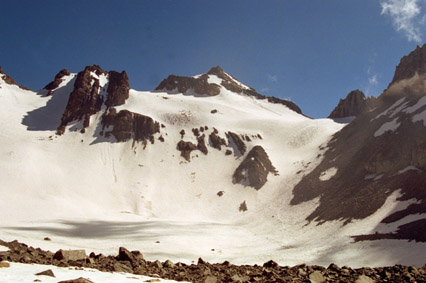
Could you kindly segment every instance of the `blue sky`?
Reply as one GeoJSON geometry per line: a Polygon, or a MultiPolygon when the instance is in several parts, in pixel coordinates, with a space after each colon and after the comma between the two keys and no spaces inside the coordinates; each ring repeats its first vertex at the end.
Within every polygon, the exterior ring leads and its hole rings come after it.
{"type": "Polygon", "coordinates": [[[148,1],[9,1],[1,0],[0,33],[0,63],[4,71],[20,83],[32,89],[39,89],[49,82],[60,69],[66,68],[73,72],[81,71],[86,65],[98,64],[105,70],[126,70],[130,78],[130,87],[139,90],[152,90],[166,77],[171,74],[188,76],[207,72],[213,66],[220,65],[228,73],[265,95],[290,99],[300,106],[304,113],[314,118],[327,117],[340,99],[353,89],[360,89],[368,95],[377,96],[386,88],[401,57],[424,43],[426,0],[330,0],[318,1],[306,0],[290,1],[276,0],[206,1],[202,0],[148,1]]]}

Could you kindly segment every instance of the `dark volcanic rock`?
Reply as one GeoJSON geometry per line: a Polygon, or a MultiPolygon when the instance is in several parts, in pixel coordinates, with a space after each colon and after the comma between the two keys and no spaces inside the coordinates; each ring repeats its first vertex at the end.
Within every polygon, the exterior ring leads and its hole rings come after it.
{"type": "Polygon", "coordinates": [[[105,100],[105,105],[109,107],[123,105],[128,98],[130,88],[129,85],[129,79],[126,72],[122,71],[121,73],[115,71],[111,71],[107,74],[109,74],[109,82],[107,91],[108,97],[106,101],[105,100]]]}
{"type": "Polygon", "coordinates": [[[264,149],[260,146],[255,146],[248,154],[246,157],[236,170],[233,176],[234,182],[253,187],[258,190],[266,183],[268,174],[271,173],[276,174],[277,172],[275,168],[272,164],[269,158],[264,149]]]}
{"type": "Polygon", "coordinates": [[[160,124],[152,119],[151,117],[146,116],[136,113],[131,112],[127,110],[122,110],[119,112],[117,114],[115,108],[113,108],[106,112],[105,112],[102,118],[102,124],[103,130],[108,127],[112,126],[112,131],[105,131],[105,137],[108,133],[112,133],[117,140],[117,141],[122,142],[132,139],[136,141],[142,141],[146,145],[148,139],[152,143],[154,143],[154,134],[160,132],[160,124]]]}
{"type": "Polygon", "coordinates": [[[340,99],[339,103],[336,107],[331,113],[328,118],[342,118],[346,117],[357,116],[363,112],[373,108],[376,100],[374,97],[370,98],[366,98],[363,92],[359,90],[354,90],[349,93],[345,99],[340,99]]]}
{"type": "Polygon", "coordinates": [[[67,69],[63,69],[55,76],[54,80],[45,86],[44,89],[48,90],[48,94],[46,95],[51,95],[55,89],[59,86],[62,81],[64,76],[69,76],[70,74],[70,73],[67,69]]]}
{"type": "Polygon", "coordinates": [[[244,142],[239,135],[229,131],[226,134],[228,138],[229,144],[232,144],[232,141],[236,146],[241,155],[244,155],[247,149],[247,148],[244,142]]]}
{"type": "Polygon", "coordinates": [[[61,261],[61,260],[68,261],[73,260],[71,261],[85,260],[86,258],[86,254],[85,250],[61,250],[63,249],[59,250],[54,254],[53,259],[55,259],[61,261]]]}
{"type": "Polygon", "coordinates": [[[177,144],[177,148],[180,152],[181,150],[181,156],[187,160],[189,163],[190,159],[190,154],[192,151],[197,149],[197,146],[191,142],[186,142],[182,140],[177,144]]]}
{"type": "Polygon", "coordinates": [[[406,79],[413,77],[416,73],[420,75],[426,73],[426,43],[421,47],[417,46],[416,49],[406,56],[402,57],[399,64],[396,68],[394,76],[390,85],[401,80],[406,79]]]}

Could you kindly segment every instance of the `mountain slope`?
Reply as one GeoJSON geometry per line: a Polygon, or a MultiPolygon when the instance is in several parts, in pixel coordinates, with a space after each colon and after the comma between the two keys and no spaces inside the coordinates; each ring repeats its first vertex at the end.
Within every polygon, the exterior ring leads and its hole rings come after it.
{"type": "MultiPolygon", "coordinates": [[[[36,92],[23,90],[0,79],[0,116],[2,123],[0,146],[0,192],[4,197],[0,199],[0,238],[6,240],[19,239],[29,244],[55,250],[63,247],[86,248],[104,253],[114,253],[120,245],[141,250],[148,259],[194,260],[201,256],[211,262],[229,260],[236,263],[261,263],[273,259],[283,264],[307,263],[328,265],[332,261],[353,266],[370,265],[385,265],[397,263],[419,264],[423,255],[413,255],[413,250],[425,251],[425,244],[405,242],[397,246],[388,240],[378,243],[352,243],[350,236],[371,233],[384,217],[391,215],[398,203],[396,193],[383,191],[371,211],[362,194],[360,206],[348,204],[348,216],[339,202],[344,199],[337,187],[323,185],[335,181],[344,167],[349,171],[352,159],[372,134],[385,135],[391,124],[387,124],[381,131],[366,128],[364,134],[357,132],[365,122],[363,114],[346,127],[329,119],[312,119],[305,117],[294,103],[263,96],[241,83],[218,67],[212,68],[208,73],[192,77],[169,76],[153,91],[132,90],[125,72],[105,71],[95,64],[76,74],[63,70],[43,90],[36,92]],[[345,150],[345,142],[358,135],[361,143],[345,150]],[[329,167],[334,150],[343,167],[329,167]],[[381,258],[365,256],[366,250],[380,250],[381,258]],[[359,207],[366,211],[361,216],[351,215],[352,207],[359,207]],[[319,227],[314,219],[328,221],[319,227]],[[51,242],[41,241],[46,236],[53,238],[51,242]],[[343,222],[352,219],[352,223],[342,226],[343,222]]],[[[397,98],[391,95],[380,99],[382,112],[397,98]]],[[[380,128],[390,117],[388,113],[370,123],[380,128]]],[[[351,185],[365,171],[355,171],[351,185]]],[[[388,172],[402,170],[397,165],[388,172]]],[[[372,142],[372,152],[378,147],[372,142]]],[[[410,140],[406,148],[413,147],[410,140]]],[[[402,166],[410,162],[401,160],[402,166]]]]}
{"type": "Polygon", "coordinates": [[[424,188],[426,187],[426,160],[425,156],[426,134],[426,90],[425,86],[426,76],[423,66],[419,66],[416,58],[426,50],[426,44],[403,58],[396,69],[395,76],[391,84],[378,99],[376,108],[364,112],[347,126],[335,135],[329,144],[330,148],[319,166],[304,178],[295,188],[292,203],[297,204],[320,196],[320,205],[307,219],[311,221],[326,221],[344,219],[347,223],[353,219],[363,219],[376,212],[394,192],[399,194],[394,212],[383,217],[382,222],[373,232],[377,232],[375,239],[380,239],[379,232],[388,231],[382,238],[424,241],[423,235],[419,235],[416,231],[425,231],[424,220],[426,209],[426,196],[424,188]],[[332,170],[333,174],[326,178],[320,178],[332,170]],[[412,77],[405,77],[400,74],[413,74],[412,77]],[[414,62],[410,66],[407,62],[414,62]],[[409,222],[411,226],[407,228],[409,222]]]}

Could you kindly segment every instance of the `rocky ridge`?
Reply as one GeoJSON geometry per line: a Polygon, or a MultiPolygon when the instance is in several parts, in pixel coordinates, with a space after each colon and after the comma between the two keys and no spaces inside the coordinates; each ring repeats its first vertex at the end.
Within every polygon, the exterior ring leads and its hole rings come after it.
{"type": "Polygon", "coordinates": [[[29,89],[25,87],[18,84],[13,78],[8,75],[4,73],[0,65],[0,76],[6,83],[11,85],[15,85],[22,89],[26,90],[30,90],[29,89]]]}
{"type": "Polygon", "coordinates": [[[340,99],[338,104],[331,113],[328,117],[333,119],[336,118],[355,117],[366,111],[370,110],[374,108],[376,104],[376,98],[372,97],[366,98],[363,92],[357,89],[352,91],[347,95],[345,99],[340,99]]]}
{"type": "Polygon", "coordinates": [[[235,78],[224,72],[220,65],[212,68],[205,74],[194,77],[187,77],[172,75],[162,81],[155,89],[157,91],[163,91],[176,92],[187,94],[196,93],[194,94],[203,95],[214,96],[219,94],[221,86],[232,92],[241,94],[251,96],[257,99],[267,99],[269,102],[274,103],[282,104],[286,106],[297,113],[301,114],[302,112],[300,108],[294,103],[290,101],[284,100],[274,97],[269,97],[259,94],[252,88],[239,83],[235,78]],[[209,76],[216,76],[220,82],[219,86],[215,80],[215,82],[209,81],[209,76]]]}
{"type": "Polygon", "coordinates": [[[353,269],[346,266],[340,267],[331,263],[327,268],[322,266],[301,264],[292,267],[279,265],[272,260],[260,265],[234,265],[226,261],[222,263],[208,263],[200,258],[196,264],[174,263],[169,260],[163,262],[145,260],[141,251],[130,251],[120,246],[117,256],[105,256],[101,254],[90,253],[88,257],[84,250],[73,250],[67,251],[68,257],[62,256],[65,251],[59,250],[55,253],[26,245],[17,241],[5,242],[0,240],[0,244],[9,248],[7,252],[0,252],[0,262],[8,261],[13,262],[42,264],[66,267],[92,268],[107,272],[122,272],[181,281],[212,283],[227,282],[310,282],[314,283],[331,282],[355,282],[359,283],[370,282],[426,282],[426,267],[404,266],[400,265],[372,268],[366,267],[353,269]]]}

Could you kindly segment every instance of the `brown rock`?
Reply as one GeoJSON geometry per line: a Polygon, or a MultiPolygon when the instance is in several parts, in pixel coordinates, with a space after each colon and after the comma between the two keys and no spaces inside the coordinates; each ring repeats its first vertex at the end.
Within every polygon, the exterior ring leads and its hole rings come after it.
{"type": "Polygon", "coordinates": [[[44,276],[56,277],[55,276],[52,270],[50,269],[43,271],[35,274],[35,275],[39,276],[43,275],[44,276]]]}
{"type": "Polygon", "coordinates": [[[45,86],[44,89],[48,90],[48,94],[46,95],[51,95],[53,92],[60,84],[63,80],[63,77],[71,75],[70,74],[70,73],[67,69],[63,69],[55,76],[54,80],[45,86]]]}
{"type": "Polygon", "coordinates": [[[108,97],[105,103],[108,107],[117,106],[124,104],[127,99],[128,100],[130,87],[129,86],[129,79],[125,71],[119,73],[115,71],[111,71],[107,74],[109,74],[109,82],[107,91],[108,97]]]}
{"type": "Polygon", "coordinates": [[[201,151],[202,153],[206,155],[208,154],[208,150],[205,142],[205,134],[203,134],[203,135],[197,138],[197,149],[201,151]]]}
{"type": "Polygon", "coordinates": [[[392,81],[390,85],[391,85],[401,80],[406,79],[413,77],[416,73],[418,74],[422,74],[426,73],[426,43],[421,47],[417,46],[416,49],[406,56],[402,57],[399,64],[396,68],[392,81]]]}
{"type": "Polygon", "coordinates": [[[53,259],[55,259],[61,261],[74,261],[85,260],[87,256],[85,250],[64,250],[60,249],[54,254],[53,259]]]}
{"type": "Polygon", "coordinates": [[[181,156],[187,160],[189,163],[190,159],[190,154],[193,150],[197,149],[197,146],[191,142],[186,142],[182,140],[177,144],[177,148],[180,152],[181,150],[181,156]]]}
{"type": "Polygon", "coordinates": [[[8,262],[4,261],[0,261],[0,268],[6,268],[10,267],[10,264],[8,262]]]}
{"type": "Polygon", "coordinates": [[[95,283],[85,278],[80,277],[80,278],[69,280],[61,281],[57,283],[95,283]]]}
{"type": "Polygon", "coordinates": [[[226,133],[226,134],[228,138],[229,144],[232,144],[232,141],[236,146],[241,155],[244,155],[247,149],[247,148],[244,142],[240,137],[240,136],[230,131],[226,133]]]}
{"type": "Polygon", "coordinates": [[[268,174],[270,173],[277,174],[277,172],[275,168],[270,161],[268,156],[264,150],[261,146],[254,146],[236,170],[233,176],[233,181],[236,183],[240,183],[245,185],[250,186],[258,190],[266,183],[268,174]]]}
{"type": "Polygon", "coordinates": [[[354,90],[349,93],[345,99],[340,99],[339,103],[336,107],[331,113],[328,118],[341,118],[355,116],[355,117],[368,110],[373,108],[375,106],[376,98],[366,98],[363,92],[359,90],[354,90]]]}
{"type": "Polygon", "coordinates": [[[240,204],[239,209],[239,211],[242,212],[244,212],[248,210],[247,207],[246,201],[244,201],[240,204]]]}
{"type": "Polygon", "coordinates": [[[222,146],[226,146],[227,144],[225,140],[219,136],[217,132],[212,132],[209,136],[210,143],[212,147],[217,149],[220,150],[221,150],[222,146]]]}

